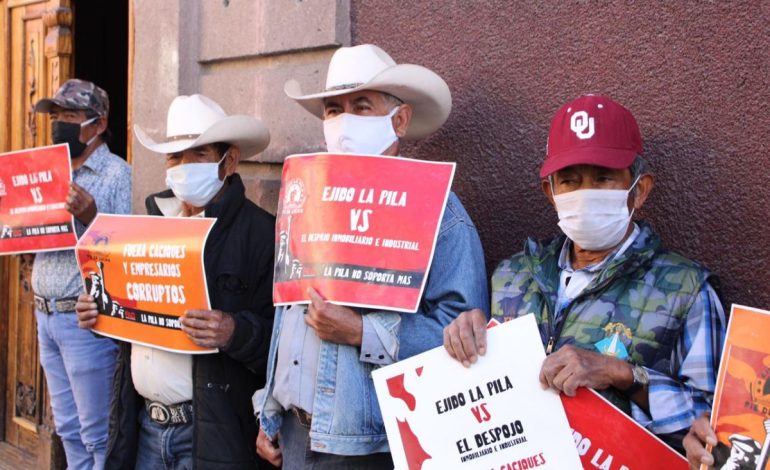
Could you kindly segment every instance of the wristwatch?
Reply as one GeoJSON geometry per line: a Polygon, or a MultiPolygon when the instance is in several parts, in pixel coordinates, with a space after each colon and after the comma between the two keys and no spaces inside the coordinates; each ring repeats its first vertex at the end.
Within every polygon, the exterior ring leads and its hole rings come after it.
{"type": "Polygon", "coordinates": [[[649,384],[649,376],[645,368],[639,365],[634,365],[632,369],[633,381],[630,387],[622,391],[626,396],[630,396],[642,389],[649,384]]]}

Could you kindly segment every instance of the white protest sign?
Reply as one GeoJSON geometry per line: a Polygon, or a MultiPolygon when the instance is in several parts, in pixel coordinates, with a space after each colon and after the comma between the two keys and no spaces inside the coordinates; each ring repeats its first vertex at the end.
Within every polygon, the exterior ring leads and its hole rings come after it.
{"type": "Polygon", "coordinates": [[[488,329],[487,353],[467,370],[441,347],[374,371],[373,377],[396,469],[471,469],[510,470],[549,469],[568,470],[582,467],[562,404],[557,393],[550,389],[544,390],[539,381],[539,371],[545,356],[534,316],[528,315],[488,329]]]}

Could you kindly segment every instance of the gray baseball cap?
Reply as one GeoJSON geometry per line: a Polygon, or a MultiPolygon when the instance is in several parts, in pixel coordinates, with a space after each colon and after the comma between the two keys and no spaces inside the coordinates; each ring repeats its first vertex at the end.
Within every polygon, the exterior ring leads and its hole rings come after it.
{"type": "Polygon", "coordinates": [[[77,79],[70,79],[63,84],[52,98],[44,98],[37,102],[34,108],[36,112],[45,113],[49,113],[54,105],[65,109],[76,110],[91,110],[99,116],[107,116],[109,112],[109,99],[107,94],[104,90],[93,83],[88,81],[77,79]]]}

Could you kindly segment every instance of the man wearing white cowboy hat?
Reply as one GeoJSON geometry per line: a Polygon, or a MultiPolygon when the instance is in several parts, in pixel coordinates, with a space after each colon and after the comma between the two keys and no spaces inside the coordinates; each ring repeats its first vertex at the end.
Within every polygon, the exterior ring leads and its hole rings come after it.
{"type": "MultiPolygon", "coordinates": [[[[269,359],[267,386],[253,397],[262,428],[257,441],[258,453],[272,463],[289,468],[392,468],[387,439],[370,374],[372,370],[440,345],[443,327],[467,307],[477,302],[484,306],[488,303],[483,251],[475,228],[456,195],[452,193],[449,197],[437,240],[433,262],[420,308],[415,314],[354,309],[325,302],[316,291],[310,289],[311,305],[277,308],[269,359]]],[[[417,65],[398,65],[381,49],[372,45],[339,48],[330,61],[325,92],[303,96],[296,81],[287,82],[285,93],[322,120],[328,151],[367,154],[399,155],[400,138],[413,139],[425,137],[438,130],[448,117],[451,107],[451,96],[447,84],[434,72],[417,65]]]]}
{"type": "MultiPolygon", "coordinates": [[[[188,310],[181,318],[181,328],[193,342],[203,347],[220,348],[217,354],[195,355],[178,354],[136,344],[121,343],[116,373],[110,425],[110,435],[106,466],[111,469],[158,468],[239,469],[260,467],[254,446],[257,430],[251,411],[250,395],[263,384],[273,313],[271,297],[274,243],[274,217],[246,199],[244,186],[236,170],[241,155],[250,156],[265,149],[269,142],[269,132],[261,122],[249,116],[228,116],[216,102],[202,95],[178,96],[169,107],[166,142],[156,142],[137,126],[135,132],[141,144],[153,151],[166,155],[166,181],[170,189],[147,197],[146,205],[149,215],[216,217],[217,221],[207,240],[204,261],[212,310],[188,310]]],[[[77,310],[81,328],[91,328],[98,313],[94,298],[84,294],[78,299],[77,310]]]]}

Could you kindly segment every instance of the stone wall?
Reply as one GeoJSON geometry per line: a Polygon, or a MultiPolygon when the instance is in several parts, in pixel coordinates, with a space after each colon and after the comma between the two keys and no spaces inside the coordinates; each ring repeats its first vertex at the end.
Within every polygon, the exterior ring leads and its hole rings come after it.
{"type": "MultiPolygon", "coordinates": [[[[329,57],[338,46],[350,44],[349,0],[273,1],[235,0],[163,0],[134,0],[135,52],[132,89],[132,122],[139,125],[157,139],[165,137],[166,113],[170,102],[179,94],[203,93],[218,102],[230,114],[248,114],[262,120],[271,129],[271,143],[266,151],[241,164],[239,171],[244,178],[248,197],[271,212],[275,212],[282,160],[288,154],[322,150],[323,142],[321,123],[284,95],[283,83],[290,78],[297,78],[307,87],[322,87],[329,57]]],[[[144,199],[148,194],[164,189],[165,169],[163,157],[146,150],[133,138],[134,191],[134,213],[144,213],[144,199]]]]}

